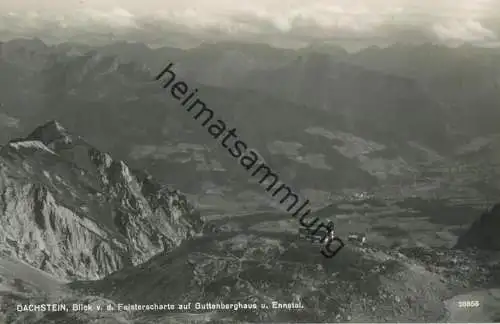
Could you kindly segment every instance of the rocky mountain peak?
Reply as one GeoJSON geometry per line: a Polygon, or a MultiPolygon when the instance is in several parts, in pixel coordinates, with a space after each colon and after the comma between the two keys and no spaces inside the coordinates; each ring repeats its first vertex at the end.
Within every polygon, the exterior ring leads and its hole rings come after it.
{"type": "Polygon", "coordinates": [[[498,232],[500,229],[500,204],[496,204],[491,208],[483,213],[471,226],[464,234],[460,236],[455,247],[460,249],[467,248],[476,248],[484,250],[500,250],[500,242],[498,239],[498,232]]]}
{"type": "Polygon", "coordinates": [[[43,125],[36,128],[31,134],[26,137],[27,140],[36,140],[41,142],[48,146],[54,143],[61,143],[70,144],[72,141],[72,137],[70,133],[56,120],[51,120],[43,125]]]}
{"type": "Polygon", "coordinates": [[[61,279],[98,279],[127,265],[139,265],[159,253],[169,251],[200,232],[203,225],[198,213],[181,193],[171,190],[166,190],[147,173],[129,168],[125,162],[113,159],[110,154],[100,151],[77,136],[72,136],[58,121],[51,121],[35,129],[28,137],[10,142],[0,152],[0,252],[6,253],[61,279]]]}

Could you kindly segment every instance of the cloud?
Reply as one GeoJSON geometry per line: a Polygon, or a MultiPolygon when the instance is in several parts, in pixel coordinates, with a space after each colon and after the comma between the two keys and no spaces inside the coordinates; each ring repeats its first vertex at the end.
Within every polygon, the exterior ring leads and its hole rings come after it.
{"type": "Polygon", "coordinates": [[[89,21],[101,23],[109,25],[116,28],[132,28],[137,27],[136,20],[138,18],[128,11],[121,8],[115,8],[108,12],[100,11],[93,9],[86,9],[81,12],[82,16],[89,19],[89,21]]]}
{"type": "Polygon", "coordinates": [[[450,40],[470,42],[478,42],[491,40],[492,41],[496,40],[496,35],[493,31],[483,27],[479,21],[471,20],[461,21],[457,20],[434,24],[433,29],[437,37],[443,40],[450,40]]]}
{"type": "Polygon", "coordinates": [[[419,39],[440,42],[464,42],[481,43],[496,42],[500,31],[500,0],[360,0],[311,0],[307,1],[289,0],[257,0],[251,1],[207,0],[196,0],[177,2],[170,0],[115,1],[109,0],[64,0],[37,1],[19,0],[8,4],[0,4],[0,26],[0,30],[4,30],[27,34],[42,31],[67,35],[78,32],[115,33],[124,37],[131,35],[152,38],[148,33],[175,31],[216,39],[252,38],[259,39],[277,38],[302,41],[337,39],[354,40],[380,39],[389,42],[419,39]]]}

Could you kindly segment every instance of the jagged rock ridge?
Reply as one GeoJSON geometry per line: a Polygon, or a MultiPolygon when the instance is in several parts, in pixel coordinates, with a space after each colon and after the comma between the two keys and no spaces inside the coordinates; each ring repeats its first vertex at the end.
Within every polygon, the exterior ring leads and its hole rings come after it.
{"type": "Polygon", "coordinates": [[[141,264],[158,253],[172,249],[186,239],[200,232],[202,225],[199,215],[180,193],[161,186],[146,173],[130,169],[123,161],[115,161],[109,154],[101,152],[77,136],[73,136],[56,121],[51,121],[37,129],[25,138],[11,141],[0,150],[0,249],[34,266],[64,279],[95,279],[100,278],[129,264],[141,264]]]}
{"type": "Polygon", "coordinates": [[[500,242],[498,238],[498,233],[500,229],[500,204],[496,204],[489,210],[483,213],[471,226],[464,234],[460,236],[455,247],[458,248],[478,248],[484,250],[500,250],[500,242]]]}

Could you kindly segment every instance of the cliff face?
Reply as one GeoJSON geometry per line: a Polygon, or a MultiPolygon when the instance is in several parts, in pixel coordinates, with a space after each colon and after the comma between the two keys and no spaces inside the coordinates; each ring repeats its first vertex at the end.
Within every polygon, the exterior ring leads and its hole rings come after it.
{"type": "Polygon", "coordinates": [[[185,240],[196,235],[201,230],[202,222],[198,214],[180,193],[164,188],[153,180],[148,174],[130,169],[124,162],[114,160],[106,153],[101,152],[78,137],[70,134],[57,122],[53,121],[38,128],[26,138],[11,141],[0,150],[0,250],[62,279],[98,279],[129,264],[141,264],[157,253],[171,250],[185,240]]]}
{"type": "Polygon", "coordinates": [[[498,238],[498,235],[500,231],[500,204],[496,204],[489,210],[483,213],[471,226],[464,234],[460,236],[455,247],[460,249],[463,248],[478,248],[484,250],[500,250],[500,242],[498,238]]]}

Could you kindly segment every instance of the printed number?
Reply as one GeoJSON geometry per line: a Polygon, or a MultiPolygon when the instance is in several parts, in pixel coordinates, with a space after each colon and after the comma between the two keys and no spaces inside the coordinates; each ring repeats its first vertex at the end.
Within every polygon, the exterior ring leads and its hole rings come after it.
{"type": "Polygon", "coordinates": [[[480,304],[479,301],[458,301],[458,307],[463,308],[479,307],[480,304]]]}

